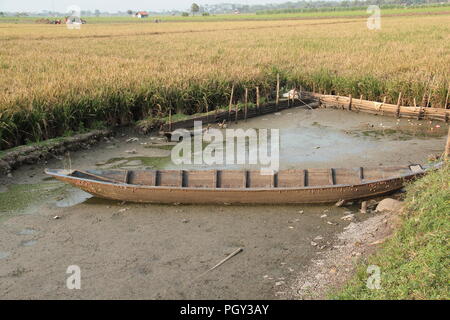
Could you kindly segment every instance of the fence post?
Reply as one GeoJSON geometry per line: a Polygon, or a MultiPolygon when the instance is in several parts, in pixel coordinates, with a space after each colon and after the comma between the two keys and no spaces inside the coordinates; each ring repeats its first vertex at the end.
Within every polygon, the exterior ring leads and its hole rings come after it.
{"type": "Polygon", "coordinates": [[[228,122],[232,121],[231,120],[232,104],[233,100],[234,88],[234,83],[232,86],[230,98],[229,105],[228,122]]]}
{"type": "Polygon", "coordinates": [[[260,98],[259,87],[256,87],[256,107],[257,107],[259,114],[260,112],[260,98]]]}
{"type": "Polygon", "coordinates": [[[244,120],[247,121],[248,105],[248,90],[249,89],[245,88],[245,99],[244,114],[244,120]]]}
{"type": "Polygon", "coordinates": [[[397,118],[400,117],[400,112],[401,100],[402,94],[400,91],[398,98],[397,105],[397,109],[396,114],[397,118]]]}
{"type": "Polygon", "coordinates": [[[276,105],[278,111],[279,98],[280,82],[279,74],[277,74],[277,79],[276,94],[276,105]]]}
{"type": "Polygon", "coordinates": [[[169,130],[171,133],[172,129],[172,112],[170,108],[169,110],[169,130]]]}

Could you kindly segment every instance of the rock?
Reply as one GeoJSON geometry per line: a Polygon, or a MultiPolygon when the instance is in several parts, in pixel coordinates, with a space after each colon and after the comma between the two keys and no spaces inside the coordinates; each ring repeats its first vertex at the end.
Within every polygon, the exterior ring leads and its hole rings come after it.
{"type": "Polygon", "coordinates": [[[341,207],[345,205],[345,200],[341,200],[339,201],[334,205],[337,207],[341,207]]]}
{"type": "Polygon", "coordinates": [[[384,212],[382,211],[396,212],[400,211],[403,207],[404,206],[403,202],[391,198],[387,198],[380,201],[376,208],[376,212],[384,212]]]}
{"type": "Polygon", "coordinates": [[[135,154],[138,152],[134,149],[130,150],[126,150],[125,153],[131,154],[135,154]]]}
{"type": "Polygon", "coordinates": [[[349,214],[347,215],[342,217],[341,219],[344,220],[350,221],[354,219],[354,214],[349,214]]]}

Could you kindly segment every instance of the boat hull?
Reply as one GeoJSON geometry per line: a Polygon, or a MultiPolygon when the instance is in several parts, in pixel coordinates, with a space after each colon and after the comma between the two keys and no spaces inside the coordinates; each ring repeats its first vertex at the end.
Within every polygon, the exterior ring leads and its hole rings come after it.
{"type": "Polygon", "coordinates": [[[319,187],[277,188],[245,189],[209,188],[158,187],[119,184],[75,178],[68,176],[51,174],[57,179],[66,182],[91,194],[98,197],[113,200],[146,203],[160,203],[171,204],[175,203],[196,204],[294,204],[317,203],[329,203],[344,200],[355,200],[388,194],[403,187],[406,181],[416,178],[417,174],[380,181],[376,181],[355,185],[339,185],[319,187]]]}

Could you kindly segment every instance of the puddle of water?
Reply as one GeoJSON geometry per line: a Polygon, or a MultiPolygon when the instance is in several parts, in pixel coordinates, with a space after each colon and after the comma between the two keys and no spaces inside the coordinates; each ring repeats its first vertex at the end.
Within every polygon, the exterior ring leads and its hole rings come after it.
{"type": "Polygon", "coordinates": [[[10,253],[8,252],[0,252],[0,259],[4,259],[8,257],[9,255],[10,257],[10,253]]]}
{"type": "Polygon", "coordinates": [[[37,231],[33,229],[27,228],[26,228],[22,230],[17,234],[22,235],[31,235],[36,233],[37,231]]]}
{"type": "Polygon", "coordinates": [[[70,207],[84,202],[88,199],[92,198],[93,196],[92,195],[81,190],[76,188],[71,188],[71,190],[66,193],[63,198],[59,200],[56,202],[56,206],[61,208],[70,207]]]}
{"type": "Polygon", "coordinates": [[[119,168],[128,168],[132,167],[136,168],[141,167],[141,168],[158,169],[163,168],[167,163],[171,162],[170,156],[162,157],[154,157],[136,156],[131,157],[119,157],[111,158],[103,164],[106,165],[108,169],[119,168]]]}
{"type": "Polygon", "coordinates": [[[37,242],[37,240],[28,240],[26,241],[21,241],[20,245],[22,246],[26,246],[26,247],[35,245],[37,242]]]}

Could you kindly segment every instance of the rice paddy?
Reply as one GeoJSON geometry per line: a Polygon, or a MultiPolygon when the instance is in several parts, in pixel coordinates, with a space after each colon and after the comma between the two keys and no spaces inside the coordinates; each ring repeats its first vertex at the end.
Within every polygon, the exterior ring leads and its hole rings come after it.
{"type": "Polygon", "coordinates": [[[242,99],[245,86],[250,88],[250,98],[254,99],[254,87],[260,86],[263,98],[273,98],[276,78],[279,73],[283,90],[298,86],[305,90],[344,95],[363,96],[368,99],[395,103],[401,91],[404,105],[427,105],[444,108],[448,96],[450,65],[450,13],[430,16],[389,16],[382,18],[382,30],[368,30],[365,18],[329,18],[298,20],[233,21],[141,23],[96,23],[83,25],[80,30],[69,30],[63,25],[47,25],[24,23],[0,23],[0,150],[29,142],[42,140],[104,124],[110,126],[127,124],[150,116],[165,117],[169,112],[190,114],[204,112],[227,104],[234,83],[236,101],[242,99]]]}

